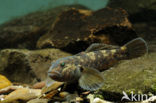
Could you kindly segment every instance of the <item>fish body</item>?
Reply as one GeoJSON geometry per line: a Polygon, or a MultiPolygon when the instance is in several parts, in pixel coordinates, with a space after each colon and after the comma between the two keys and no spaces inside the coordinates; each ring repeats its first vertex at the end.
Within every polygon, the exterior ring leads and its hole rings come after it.
{"type": "Polygon", "coordinates": [[[81,54],[78,56],[73,57],[74,60],[75,58],[75,63],[77,62],[79,64],[84,67],[96,69],[100,71],[104,71],[105,70],[110,68],[108,67],[111,67],[119,61],[124,59],[126,58],[125,51],[120,48],[119,49],[105,50],[94,51],[86,53],[85,52],[81,54]]]}
{"type": "MultiPolygon", "coordinates": [[[[141,38],[137,38],[129,42],[123,46],[121,47],[117,47],[114,49],[106,50],[98,47],[99,45],[91,45],[93,46],[89,47],[90,49],[85,52],[82,52],[76,55],[58,59],[57,61],[53,63],[48,72],[48,76],[52,78],[54,80],[64,82],[74,82],[78,81],[80,86],[81,87],[86,90],[95,90],[99,88],[103,85],[103,80],[104,80],[102,75],[100,72],[110,68],[111,67],[121,60],[130,59],[135,58],[141,56],[147,52],[147,45],[145,41],[141,38]]],[[[104,46],[105,45],[100,45],[102,46],[104,46]]]]}

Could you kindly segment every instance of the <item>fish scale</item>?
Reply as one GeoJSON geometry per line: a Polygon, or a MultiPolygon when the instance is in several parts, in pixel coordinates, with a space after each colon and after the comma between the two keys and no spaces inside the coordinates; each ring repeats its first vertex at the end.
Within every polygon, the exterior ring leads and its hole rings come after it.
{"type": "Polygon", "coordinates": [[[75,58],[75,63],[80,64],[83,66],[90,67],[88,68],[93,68],[97,69],[101,71],[105,70],[109,68],[118,62],[119,60],[124,58],[124,51],[121,49],[114,49],[112,50],[103,50],[95,51],[87,53],[83,53],[82,55],[78,56],[73,56],[74,60],[75,58]],[[107,63],[111,63],[111,65],[110,65],[107,63]]]}
{"type": "Polygon", "coordinates": [[[90,90],[91,91],[99,89],[103,84],[104,79],[102,73],[101,75],[101,71],[108,69],[116,64],[121,60],[130,59],[136,58],[141,56],[148,52],[148,48],[146,42],[141,38],[137,38],[133,40],[121,47],[116,47],[104,44],[100,44],[96,43],[97,44],[93,44],[84,52],[82,52],[76,55],[58,59],[58,60],[54,62],[48,71],[48,76],[52,79],[58,81],[70,83],[73,82],[78,82],[80,87],[86,90],[90,90]],[[105,50],[101,48],[105,48],[106,49],[107,50],[105,50]]]}

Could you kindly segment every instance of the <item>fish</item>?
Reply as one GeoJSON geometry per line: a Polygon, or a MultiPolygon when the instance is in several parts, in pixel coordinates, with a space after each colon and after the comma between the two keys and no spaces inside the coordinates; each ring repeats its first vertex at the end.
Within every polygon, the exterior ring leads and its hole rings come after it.
{"type": "Polygon", "coordinates": [[[48,77],[49,77],[53,80],[61,82],[70,83],[78,82],[79,86],[83,89],[85,90],[94,91],[100,88],[104,85],[104,78],[101,72],[106,70],[118,63],[120,60],[124,60],[136,58],[142,56],[147,53],[148,53],[148,47],[146,42],[143,38],[139,37],[130,41],[124,45],[122,46],[115,46],[99,43],[94,43],[87,48],[86,51],[81,52],[75,55],[62,58],[59,59],[52,63],[48,71],[48,77]]]}

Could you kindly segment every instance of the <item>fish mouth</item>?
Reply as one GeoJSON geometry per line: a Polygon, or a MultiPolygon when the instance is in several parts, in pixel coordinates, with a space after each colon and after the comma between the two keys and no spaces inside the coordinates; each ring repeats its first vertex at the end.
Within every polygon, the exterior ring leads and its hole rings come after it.
{"type": "Polygon", "coordinates": [[[57,79],[62,75],[60,73],[56,71],[51,71],[53,72],[48,72],[48,76],[52,78],[53,79],[57,79]]]}

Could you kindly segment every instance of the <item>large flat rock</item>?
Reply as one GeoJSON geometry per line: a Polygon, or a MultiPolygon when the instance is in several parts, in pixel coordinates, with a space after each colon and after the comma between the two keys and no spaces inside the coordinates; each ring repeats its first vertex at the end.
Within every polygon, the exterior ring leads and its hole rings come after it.
{"type": "Polygon", "coordinates": [[[128,60],[123,61],[111,69],[108,70],[103,72],[105,80],[104,87],[98,93],[98,95],[102,94],[101,97],[103,97],[105,99],[115,101],[120,101],[123,95],[122,91],[123,92],[124,91],[128,94],[129,94],[133,91],[134,94],[140,94],[138,93],[147,94],[152,94],[150,93],[156,94],[156,57],[156,53],[152,53],[148,55],[146,55],[144,56],[136,59],[128,60]]]}
{"type": "Polygon", "coordinates": [[[34,50],[30,50],[12,49],[5,49],[1,51],[0,52],[0,73],[4,75],[9,78],[12,82],[26,83],[30,83],[32,84],[35,82],[43,80],[47,77],[47,71],[51,65],[52,62],[57,59],[62,57],[69,56],[70,54],[59,50],[57,49],[52,49],[34,50]]]}

